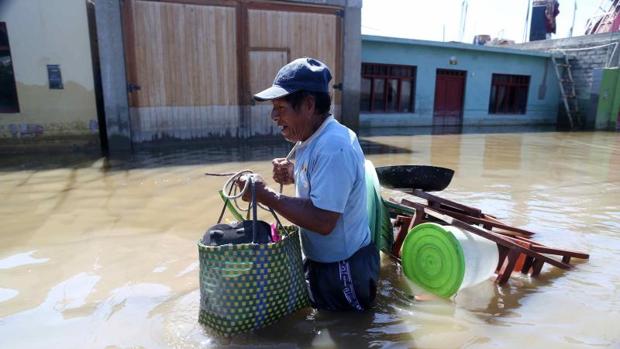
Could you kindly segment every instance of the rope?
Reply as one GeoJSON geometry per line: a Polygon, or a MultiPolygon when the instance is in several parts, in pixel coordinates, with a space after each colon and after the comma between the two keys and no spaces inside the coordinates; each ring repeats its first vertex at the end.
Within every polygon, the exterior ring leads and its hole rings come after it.
{"type": "Polygon", "coordinates": [[[560,52],[566,56],[566,52],[571,51],[569,52],[583,51],[596,49],[611,46],[613,46],[613,49],[610,53],[607,49],[607,59],[605,63],[605,67],[608,68],[612,63],[613,58],[618,47],[618,42],[614,42],[606,44],[581,48],[560,48],[552,49],[551,52],[560,52]]]}
{"type": "MultiPolygon", "coordinates": [[[[248,181],[239,195],[235,197],[228,197],[227,193],[230,191],[227,189],[232,189],[231,186],[237,179],[244,175],[251,175],[255,173],[248,169],[235,172],[225,172],[221,173],[205,172],[204,174],[208,176],[216,176],[220,177],[227,176],[231,177],[226,181],[222,190],[224,194],[225,198],[231,199],[235,199],[241,197],[246,190],[248,185],[248,181]]],[[[296,142],[286,157],[286,160],[290,160],[295,153],[297,149],[301,142],[296,142]]],[[[280,184],[280,193],[282,193],[284,185],[280,184]]]]}
{"type": "Polygon", "coordinates": [[[250,183],[250,176],[254,176],[254,172],[246,169],[247,170],[242,170],[235,173],[231,176],[229,178],[224,184],[222,190],[223,196],[227,199],[231,200],[235,200],[243,196],[249,187],[250,183]],[[246,176],[244,186],[242,190],[237,194],[237,187],[235,182],[243,176],[246,176]],[[230,193],[234,193],[231,195],[230,193]]]}
{"type": "MultiPolygon", "coordinates": [[[[246,169],[247,170],[242,170],[232,174],[224,184],[222,188],[222,196],[233,203],[237,210],[249,213],[251,204],[247,208],[243,208],[238,205],[237,199],[242,197],[250,187],[250,182],[253,182],[255,174],[252,170],[246,169]],[[245,183],[243,188],[238,192],[238,188],[236,184],[237,180],[245,176],[245,183]]],[[[266,208],[259,204],[262,209],[266,209],[266,208]]]]}
{"type": "MultiPolygon", "coordinates": [[[[250,187],[252,181],[253,183],[257,174],[251,170],[245,169],[232,174],[224,184],[222,188],[222,196],[233,203],[237,210],[250,213],[251,205],[246,208],[241,208],[237,202],[237,199],[241,198],[250,187]],[[243,188],[239,192],[236,184],[237,180],[243,177],[245,177],[244,179],[245,183],[243,188]]],[[[226,176],[232,173],[205,173],[206,175],[215,176],[226,176]]],[[[266,207],[259,203],[257,204],[260,208],[267,211],[271,211],[270,207],[266,207]]]]}
{"type": "MultiPolygon", "coordinates": [[[[286,160],[290,160],[294,154],[295,154],[298,147],[301,143],[301,141],[299,141],[295,143],[293,147],[287,155],[286,158],[286,160]]],[[[279,191],[281,194],[283,191],[283,184],[280,184],[279,191]]]]}
{"type": "Polygon", "coordinates": [[[204,174],[208,176],[231,176],[235,174],[235,172],[216,173],[209,172],[205,172],[204,174]]]}
{"type": "Polygon", "coordinates": [[[562,48],[557,48],[550,50],[553,51],[562,51],[560,52],[567,51],[581,51],[595,49],[609,46],[613,45],[617,45],[617,42],[613,42],[613,43],[604,44],[604,45],[595,46],[579,48],[566,48],[568,49],[562,48]]]}
{"type": "MultiPolygon", "coordinates": [[[[283,231],[285,230],[281,222],[272,208],[264,206],[257,201],[255,192],[256,188],[255,182],[257,175],[253,171],[246,169],[232,174],[224,184],[222,190],[222,196],[228,201],[232,201],[238,210],[248,213],[246,219],[249,219],[250,211],[252,209],[253,217],[253,229],[254,235],[257,231],[256,223],[257,219],[257,207],[270,212],[275,219],[278,227],[283,231]],[[237,199],[243,196],[244,194],[250,187],[252,194],[252,198],[247,209],[241,208],[237,203],[237,199]],[[235,181],[245,176],[245,183],[243,188],[238,194],[237,192],[238,188],[235,181]]],[[[218,220],[218,225],[221,220],[226,209],[226,204],[225,204],[218,220]]],[[[210,174],[208,175],[223,176],[223,174],[210,174]]],[[[253,241],[256,242],[256,235],[253,236],[253,241]]]]}
{"type": "MultiPolygon", "coordinates": [[[[256,175],[252,170],[246,169],[236,172],[215,173],[207,172],[204,175],[211,176],[230,176],[224,184],[222,188],[222,196],[226,199],[232,201],[237,209],[244,212],[249,212],[250,208],[245,209],[240,207],[237,202],[237,199],[243,196],[250,186],[250,181],[254,181],[256,175]],[[244,176],[246,176],[244,186],[241,191],[237,192],[238,189],[236,185],[237,180],[244,176]]],[[[287,155],[285,160],[290,160],[301,143],[300,141],[295,144],[287,155]]],[[[271,211],[271,209],[258,203],[258,206],[267,211],[271,211]]],[[[282,193],[283,189],[283,185],[281,183],[279,192],[282,193]]]]}

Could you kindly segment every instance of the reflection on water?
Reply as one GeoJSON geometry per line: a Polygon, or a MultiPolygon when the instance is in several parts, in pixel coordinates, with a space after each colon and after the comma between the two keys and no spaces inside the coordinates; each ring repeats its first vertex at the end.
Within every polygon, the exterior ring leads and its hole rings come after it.
{"type": "Polygon", "coordinates": [[[205,177],[203,172],[230,172],[248,167],[269,177],[271,158],[286,156],[292,145],[283,142],[170,150],[142,149],[129,159],[108,160],[83,156],[0,158],[0,220],[0,336],[3,348],[104,348],[109,347],[188,348],[277,346],[282,347],[336,347],[340,348],[389,347],[447,348],[458,347],[549,347],[558,348],[611,347],[620,345],[620,268],[620,133],[558,133],[554,132],[470,134],[466,133],[453,135],[366,135],[362,140],[368,158],[377,166],[396,164],[427,164],[452,168],[456,171],[452,184],[440,195],[481,208],[508,222],[538,232],[535,238],[548,245],[590,252],[592,259],[567,272],[546,266],[538,279],[516,274],[505,286],[498,287],[490,281],[462,291],[453,299],[415,300],[415,290],[404,278],[399,266],[384,255],[377,304],[371,313],[359,314],[326,313],[305,309],[268,328],[228,341],[216,338],[196,323],[199,304],[196,242],[217,216],[222,203],[215,194],[224,178],[205,177]]]}
{"type": "Polygon", "coordinates": [[[360,135],[364,137],[383,136],[405,136],[428,135],[443,135],[466,134],[479,134],[486,133],[490,134],[507,133],[530,133],[551,132],[556,131],[555,125],[521,125],[507,126],[503,125],[491,126],[474,126],[452,125],[436,125],[434,126],[404,127],[393,127],[371,128],[365,129],[360,131],[360,135]]]}
{"type": "Polygon", "coordinates": [[[23,265],[32,264],[45,263],[50,259],[42,258],[33,258],[31,255],[37,251],[31,251],[27,252],[13,255],[3,259],[0,259],[0,269],[11,269],[15,267],[23,265]]]}

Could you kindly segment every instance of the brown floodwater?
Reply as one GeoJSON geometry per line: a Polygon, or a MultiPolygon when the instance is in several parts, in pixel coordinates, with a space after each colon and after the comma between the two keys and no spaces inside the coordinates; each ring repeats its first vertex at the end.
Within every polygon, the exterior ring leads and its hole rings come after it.
{"type": "MultiPolygon", "coordinates": [[[[226,341],[210,336],[197,322],[199,305],[197,243],[206,227],[214,224],[222,204],[216,193],[224,179],[203,176],[204,172],[225,172],[248,168],[269,175],[271,158],[285,156],[290,146],[284,143],[157,152],[143,150],[130,159],[109,161],[80,155],[1,157],[0,169],[0,348],[131,348],[292,347],[489,348],[595,348],[620,347],[620,133],[574,133],[542,132],[362,137],[367,156],[376,166],[394,164],[428,164],[452,168],[457,172],[450,186],[439,195],[480,208],[511,224],[537,232],[535,239],[552,246],[590,252],[590,261],[573,263],[576,269],[566,272],[546,265],[538,279],[515,274],[504,287],[495,285],[491,280],[462,291],[453,299],[418,301],[398,265],[384,255],[376,308],[364,314],[339,314],[302,310],[267,328],[226,341]]],[[[384,190],[384,197],[396,194],[384,190]]]]}

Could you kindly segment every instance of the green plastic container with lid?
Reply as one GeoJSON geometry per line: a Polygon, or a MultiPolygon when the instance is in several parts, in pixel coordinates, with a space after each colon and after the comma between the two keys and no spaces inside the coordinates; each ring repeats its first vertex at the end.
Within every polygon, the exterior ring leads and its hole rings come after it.
{"type": "Polygon", "coordinates": [[[406,277],[422,288],[436,295],[447,298],[451,297],[461,289],[472,286],[488,279],[493,275],[498,264],[499,256],[497,245],[493,242],[477,235],[466,232],[452,226],[444,226],[434,223],[422,223],[410,230],[402,245],[401,254],[401,261],[406,277]]]}

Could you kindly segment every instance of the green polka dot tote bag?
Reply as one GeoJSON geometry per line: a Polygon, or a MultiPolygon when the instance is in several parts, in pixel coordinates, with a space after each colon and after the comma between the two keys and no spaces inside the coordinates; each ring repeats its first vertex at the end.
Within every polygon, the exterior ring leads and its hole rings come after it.
{"type": "MultiPolygon", "coordinates": [[[[288,226],[283,228],[276,216],[278,237],[275,242],[255,243],[256,235],[251,243],[227,244],[216,246],[204,244],[204,240],[198,241],[200,298],[199,322],[217,334],[228,337],[237,334],[247,332],[270,325],[283,317],[309,305],[309,300],[303,270],[298,227],[288,226]]],[[[256,222],[256,202],[252,199],[253,221],[256,222]]]]}

